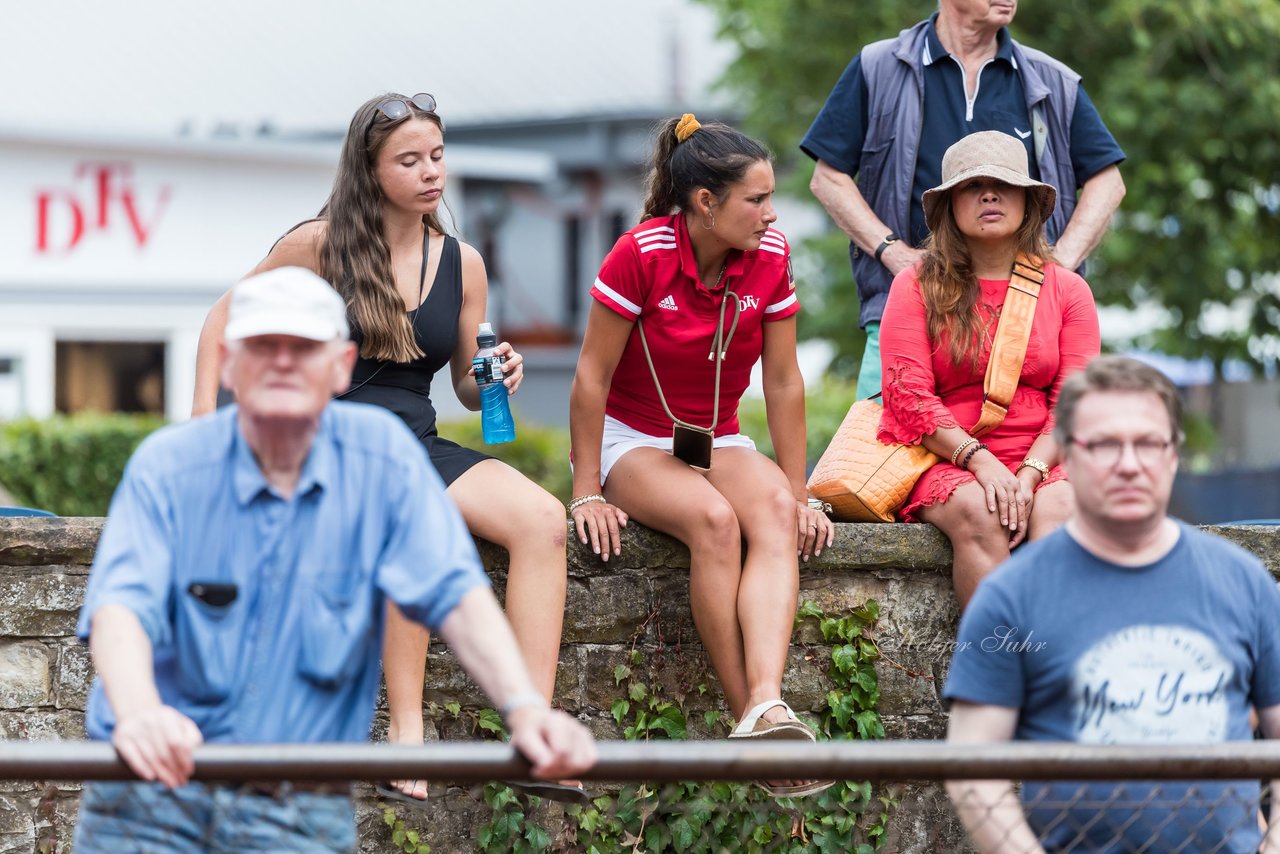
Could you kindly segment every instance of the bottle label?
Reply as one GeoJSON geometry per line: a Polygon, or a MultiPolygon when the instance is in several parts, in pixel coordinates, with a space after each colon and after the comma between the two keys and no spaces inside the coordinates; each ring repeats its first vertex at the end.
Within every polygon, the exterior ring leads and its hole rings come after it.
{"type": "Polygon", "coordinates": [[[505,357],[497,355],[486,357],[477,357],[473,360],[474,376],[478,385],[486,385],[503,383],[504,375],[501,368],[505,361],[505,357]]]}

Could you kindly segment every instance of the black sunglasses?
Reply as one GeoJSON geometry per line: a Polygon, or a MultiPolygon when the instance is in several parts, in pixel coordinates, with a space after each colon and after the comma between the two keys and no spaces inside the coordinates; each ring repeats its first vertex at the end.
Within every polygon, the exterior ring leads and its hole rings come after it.
{"type": "Polygon", "coordinates": [[[419,93],[414,95],[407,100],[400,97],[393,97],[387,98],[378,103],[376,108],[387,120],[396,121],[403,118],[411,113],[413,106],[424,112],[435,114],[437,103],[433,95],[426,93],[419,93]]]}

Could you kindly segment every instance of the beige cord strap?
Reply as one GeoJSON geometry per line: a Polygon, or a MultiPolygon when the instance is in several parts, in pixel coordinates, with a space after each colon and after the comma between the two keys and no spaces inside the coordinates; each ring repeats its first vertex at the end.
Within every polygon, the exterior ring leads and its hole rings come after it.
{"type": "Polygon", "coordinates": [[[738,323],[740,311],[740,303],[736,294],[726,290],[721,304],[717,326],[713,341],[713,348],[709,358],[714,359],[716,364],[713,406],[713,420],[710,428],[702,428],[676,418],[666,402],[647,343],[641,319],[637,319],[637,324],[643,349],[660,402],[666,413],[673,423],[713,432],[718,422],[718,407],[720,384],[721,366],[738,323]],[[724,338],[724,317],[726,306],[731,300],[734,306],[734,317],[727,338],[724,338]]]}
{"type": "Polygon", "coordinates": [[[1020,254],[1013,264],[1009,286],[1001,312],[984,380],[984,397],[982,410],[979,420],[969,432],[974,438],[986,435],[1002,423],[1017,387],[1025,357],[1040,290],[1045,280],[1042,260],[1020,254]]]}

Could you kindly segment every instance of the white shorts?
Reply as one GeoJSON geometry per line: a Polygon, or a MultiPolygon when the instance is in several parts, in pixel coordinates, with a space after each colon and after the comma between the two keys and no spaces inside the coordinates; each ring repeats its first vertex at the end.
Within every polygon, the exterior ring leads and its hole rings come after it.
{"type": "MultiPolygon", "coordinates": [[[[604,419],[603,437],[600,463],[602,485],[606,481],[612,467],[628,452],[636,448],[649,447],[671,453],[673,441],[669,434],[664,437],[650,435],[634,429],[611,417],[606,415],[604,419]]],[[[755,450],[756,446],[752,438],[740,433],[714,437],[713,448],[740,447],[755,450]]]]}

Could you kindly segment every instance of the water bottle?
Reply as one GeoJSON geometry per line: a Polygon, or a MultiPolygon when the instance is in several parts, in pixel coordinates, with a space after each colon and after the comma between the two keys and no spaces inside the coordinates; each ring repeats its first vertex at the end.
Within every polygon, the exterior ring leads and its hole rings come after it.
{"type": "Polygon", "coordinates": [[[497,338],[489,322],[481,322],[477,338],[478,349],[473,360],[474,376],[480,391],[482,432],[485,443],[492,444],[511,442],[516,438],[515,425],[510,411],[507,388],[503,383],[504,374],[501,368],[506,358],[493,352],[497,344],[497,338]]]}

